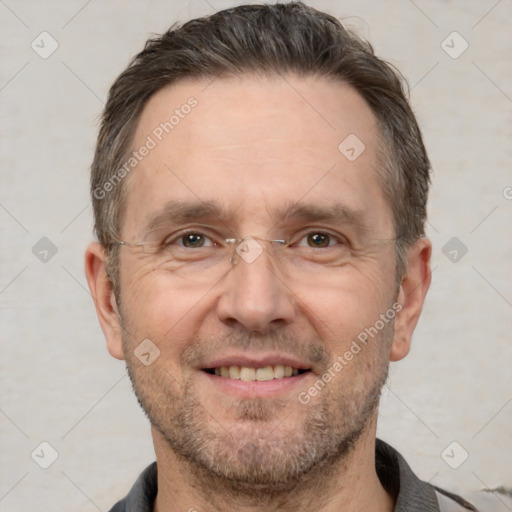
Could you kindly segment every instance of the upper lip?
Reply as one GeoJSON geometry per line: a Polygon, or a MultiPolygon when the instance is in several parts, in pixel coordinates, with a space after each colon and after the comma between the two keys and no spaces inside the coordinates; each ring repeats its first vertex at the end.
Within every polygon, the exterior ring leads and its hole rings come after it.
{"type": "Polygon", "coordinates": [[[258,354],[254,353],[250,354],[246,353],[235,353],[215,358],[207,361],[206,364],[202,365],[202,369],[218,368],[224,366],[240,366],[258,368],[281,365],[299,369],[311,369],[311,365],[304,362],[291,355],[277,352],[271,353],[267,352],[258,354]]]}

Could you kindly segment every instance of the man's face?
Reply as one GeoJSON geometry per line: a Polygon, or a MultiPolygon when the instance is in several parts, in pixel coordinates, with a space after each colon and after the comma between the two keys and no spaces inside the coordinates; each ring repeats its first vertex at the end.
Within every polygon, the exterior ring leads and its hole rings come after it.
{"type": "Polygon", "coordinates": [[[397,296],[392,214],[379,185],[376,118],[360,96],[351,87],[319,78],[258,78],[245,76],[237,78],[181,82],[157,93],[146,105],[136,131],[132,149],[143,147],[149,135],[158,143],[132,172],[127,182],[125,215],[120,236],[124,241],[159,240],[187,228],[203,237],[166,239],[179,247],[178,252],[220,249],[226,238],[256,237],[286,241],[284,251],[265,241],[248,248],[258,257],[219,260],[172,265],[153,251],[122,247],[120,255],[121,314],[124,331],[122,346],[137,395],[157,432],[175,451],[213,473],[243,483],[273,485],[289,482],[327,458],[341,455],[375,418],[378,395],[387,373],[394,321],[377,322],[378,330],[356,349],[352,342],[390,310],[397,296]],[[215,375],[215,366],[247,366],[243,376],[253,380],[257,367],[290,366],[306,371],[290,377],[253,382],[215,375]],[[198,104],[167,133],[155,129],[193,96],[198,104]],[[142,341],[149,339],[161,352],[147,367],[133,353],[142,341]],[[177,201],[188,217],[179,223],[174,214],[177,201]],[[364,143],[365,150],[354,160],[362,145],[354,146],[353,134],[364,143]],[[348,148],[338,145],[352,134],[348,148]],[[317,382],[317,393],[309,390],[317,382]]]}

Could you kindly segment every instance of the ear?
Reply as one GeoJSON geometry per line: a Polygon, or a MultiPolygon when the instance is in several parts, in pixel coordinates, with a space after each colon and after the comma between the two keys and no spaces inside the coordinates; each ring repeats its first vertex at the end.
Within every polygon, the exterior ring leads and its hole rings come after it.
{"type": "Polygon", "coordinates": [[[399,289],[398,303],[402,307],[395,317],[395,331],[390,354],[390,361],[397,361],[405,357],[410,349],[413,332],[417,324],[431,281],[430,261],[432,249],[432,244],[428,238],[422,237],[408,250],[407,267],[399,289]]]}
{"type": "Polygon", "coordinates": [[[105,336],[108,350],[112,356],[118,359],[124,359],[124,354],[122,346],[122,332],[119,312],[111,283],[106,271],[106,266],[107,260],[103,246],[97,242],[89,244],[85,254],[85,271],[88,283],[94,302],[98,318],[102,329],[105,336]]]}

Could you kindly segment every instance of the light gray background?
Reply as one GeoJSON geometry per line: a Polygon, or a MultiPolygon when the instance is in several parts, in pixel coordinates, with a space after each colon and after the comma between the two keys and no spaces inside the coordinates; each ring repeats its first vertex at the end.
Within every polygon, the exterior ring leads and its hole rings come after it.
{"type": "MultiPolygon", "coordinates": [[[[0,511],[105,511],[126,492],[142,469],[154,459],[148,423],[133,397],[124,364],[108,356],[84,277],[83,252],[93,233],[88,193],[88,175],[100,114],[110,84],[150,35],[166,30],[171,24],[240,3],[220,0],[166,1],[42,1],[0,0],[0,160],[1,164],[0,217],[1,262],[0,289],[1,352],[0,363],[0,511]],[[58,459],[45,471],[30,456],[43,440],[58,452],[58,459]],[[58,49],[45,60],[30,47],[33,40],[42,47],[40,32],[47,31],[58,43],[58,49]],[[43,253],[31,249],[44,236],[58,248],[56,254],[43,263],[43,253]]],[[[511,190],[512,84],[511,1],[420,1],[396,0],[364,2],[327,0],[308,3],[332,13],[372,41],[378,54],[397,65],[410,82],[412,104],[420,121],[434,169],[428,233],[434,242],[433,282],[409,357],[394,365],[382,400],[379,435],[400,450],[421,478],[487,504],[485,510],[512,511],[512,502],[503,496],[480,492],[481,488],[512,487],[512,351],[511,190]],[[440,44],[456,30],[470,46],[456,59],[447,54],[440,44]],[[455,236],[469,249],[456,263],[445,244],[455,236]],[[467,451],[469,458],[455,470],[440,455],[455,440],[458,444],[448,450],[446,459],[454,466],[467,451]]],[[[51,451],[43,446],[33,456],[39,463],[50,462],[51,451]]],[[[463,41],[452,36],[445,43],[453,54],[462,48],[463,41]]]]}

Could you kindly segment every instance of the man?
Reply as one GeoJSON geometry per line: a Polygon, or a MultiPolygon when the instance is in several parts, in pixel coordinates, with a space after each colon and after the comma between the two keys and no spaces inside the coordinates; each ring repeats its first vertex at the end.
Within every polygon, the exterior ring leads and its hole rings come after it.
{"type": "Polygon", "coordinates": [[[374,55],[370,46],[345,30],[337,20],[300,3],[270,6],[246,5],[190,22],[150,41],[113,85],[105,109],[92,170],[92,192],[98,240],[86,250],[86,273],[110,354],[125,361],[138,399],[150,420],[157,462],[145,470],[126,497],[112,511],[401,511],[476,510],[462,499],[419,480],[396,450],[376,438],[378,403],[390,362],[406,357],[429,285],[431,244],[424,234],[430,167],[420,132],[395,70],[374,55]]]}

